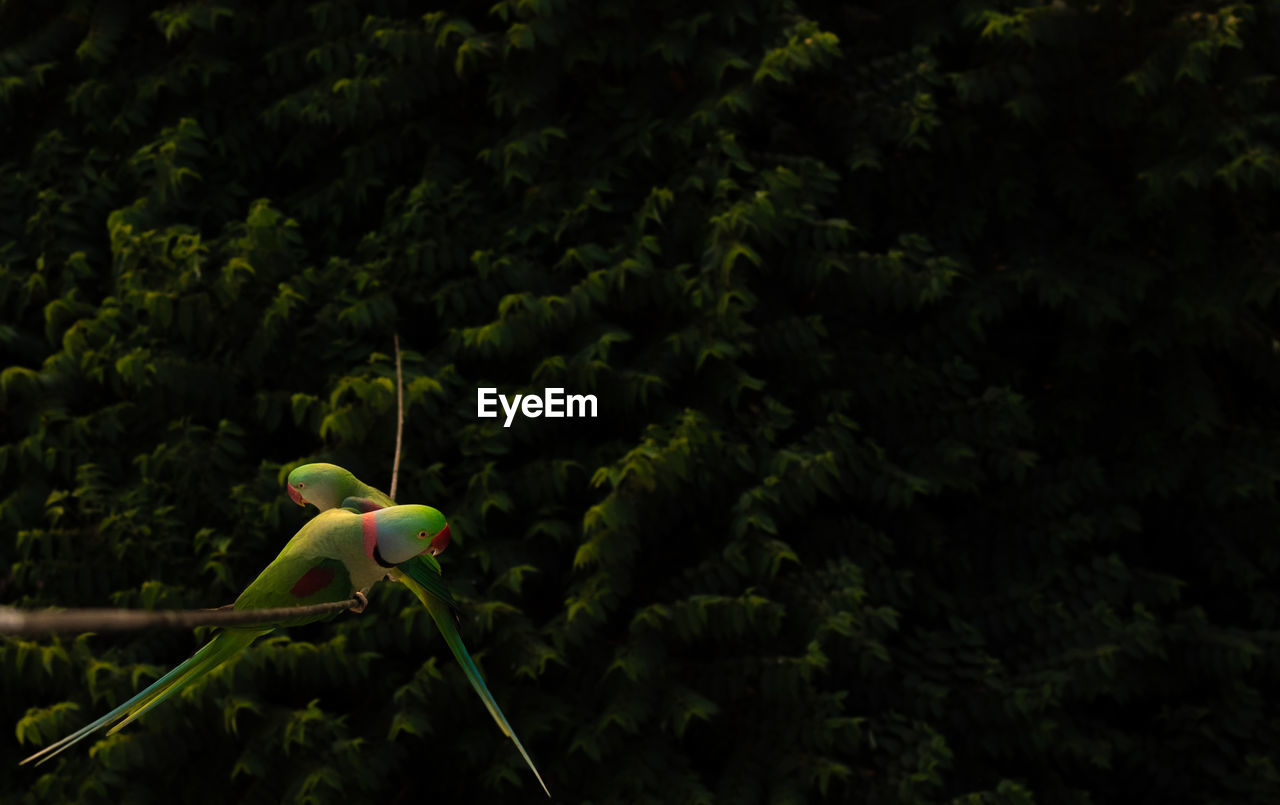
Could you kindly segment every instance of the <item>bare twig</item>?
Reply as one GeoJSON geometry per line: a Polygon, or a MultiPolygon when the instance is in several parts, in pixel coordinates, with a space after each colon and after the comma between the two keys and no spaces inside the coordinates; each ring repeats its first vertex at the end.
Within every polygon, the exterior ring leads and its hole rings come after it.
{"type": "Polygon", "coordinates": [[[393,334],[396,364],[397,404],[397,426],[393,469],[390,486],[389,495],[394,501],[396,495],[398,480],[398,470],[400,461],[404,420],[403,399],[402,365],[398,334],[393,334]]]}
{"type": "Polygon", "coordinates": [[[365,596],[360,593],[348,600],[305,606],[238,610],[228,609],[148,611],[99,608],[27,611],[11,607],[0,607],[0,634],[28,635],[61,632],[91,632],[131,630],[157,628],[190,628],[198,626],[244,626],[348,610],[359,613],[367,603],[365,596]]]}

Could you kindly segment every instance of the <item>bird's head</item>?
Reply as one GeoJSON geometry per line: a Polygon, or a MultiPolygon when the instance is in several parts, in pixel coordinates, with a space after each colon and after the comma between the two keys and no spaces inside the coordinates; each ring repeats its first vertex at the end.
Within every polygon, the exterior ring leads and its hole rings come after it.
{"type": "Polygon", "coordinates": [[[348,471],[335,465],[326,463],[311,463],[296,468],[288,475],[287,490],[291,499],[301,507],[309,503],[323,511],[337,507],[347,497],[355,494],[359,481],[348,471]]]}
{"type": "Polygon", "coordinates": [[[364,516],[374,518],[376,525],[374,545],[368,547],[372,558],[381,559],[384,564],[397,565],[442,543],[447,544],[449,537],[449,527],[443,514],[432,507],[416,504],[383,508],[364,516]]]}

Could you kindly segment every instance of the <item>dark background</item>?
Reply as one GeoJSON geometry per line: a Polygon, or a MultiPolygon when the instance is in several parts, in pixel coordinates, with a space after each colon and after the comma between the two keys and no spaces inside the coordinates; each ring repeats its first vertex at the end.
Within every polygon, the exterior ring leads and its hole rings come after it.
{"type": "MultiPolygon", "coordinates": [[[[753,2],[461,1],[427,14],[405,2],[6,2],[0,11],[0,604],[192,609],[229,603],[308,517],[282,494],[283,474],[305,460],[330,460],[387,489],[396,427],[392,336],[404,346],[407,419],[399,499],[445,510],[455,537],[442,566],[463,605],[463,635],[558,801],[602,803],[1095,803],[1280,801],[1279,338],[1280,6],[1275,2],[753,2]],[[477,420],[474,400],[481,385],[512,395],[554,386],[599,398],[597,419],[477,420]]],[[[15,762],[127,698],[206,640],[211,630],[0,639],[0,799],[18,802],[538,802],[542,792],[472,692],[427,615],[403,588],[382,584],[366,612],[274,635],[112,738],[94,737],[35,770],[15,762]]]]}

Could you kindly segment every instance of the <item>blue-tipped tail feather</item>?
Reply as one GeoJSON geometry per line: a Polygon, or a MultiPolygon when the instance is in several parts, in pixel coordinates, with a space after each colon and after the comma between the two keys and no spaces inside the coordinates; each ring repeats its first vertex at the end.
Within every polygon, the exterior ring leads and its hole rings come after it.
{"type": "Polygon", "coordinates": [[[435,580],[432,575],[424,575],[424,567],[410,560],[396,567],[403,573],[401,580],[423,601],[465,674],[499,727],[514,743],[549,798],[549,790],[529,755],[514,732],[488,688],[463,643],[454,622],[454,613],[450,605],[452,597],[447,602],[429,592],[428,584],[433,584],[435,580]]]}
{"type": "Polygon", "coordinates": [[[94,732],[122,718],[107,734],[112,734],[148,710],[187,686],[249,645],[256,637],[265,632],[234,630],[221,633],[200,649],[190,658],[177,666],[135,696],[96,720],[21,761],[19,766],[34,762],[38,765],[48,760],[87,737],[94,732]]]}

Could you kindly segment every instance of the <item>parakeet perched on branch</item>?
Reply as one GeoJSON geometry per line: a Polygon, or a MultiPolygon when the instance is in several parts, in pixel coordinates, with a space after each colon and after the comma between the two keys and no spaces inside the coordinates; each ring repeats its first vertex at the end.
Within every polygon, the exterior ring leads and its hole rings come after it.
{"type": "MultiPolygon", "coordinates": [[[[406,584],[425,605],[470,682],[504,734],[510,737],[548,795],[549,791],[529,756],[500,709],[465,647],[455,623],[456,602],[444,581],[436,557],[449,543],[449,529],[441,516],[440,529],[431,531],[430,545],[425,552],[413,544],[405,546],[405,554],[382,551],[376,558],[383,563],[392,578],[406,584]]],[[[360,481],[350,472],[334,464],[314,463],[298,467],[289,474],[287,485],[289,497],[300,505],[313,504],[324,514],[337,508],[365,512],[362,516],[408,508],[396,505],[386,494],[360,481]]]]}
{"type": "MultiPolygon", "coordinates": [[[[448,528],[441,512],[421,504],[381,509],[364,515],[342,507],[324,512],[303,526],[231,606],[238,610],[290,607],[342,601],[364,593],[393,566],[429,549],[430,540],[448,528]]],[[[177,692],[185,688],[250,645],[258,637],[280,627],[291,626],[333,617],[336,612],[285,619],[264,624],[226,628],[188,659],[128,701],[93,722],[27,758],[22,763],[43,762],[114,721],[111,734],[177,692]]]]}

